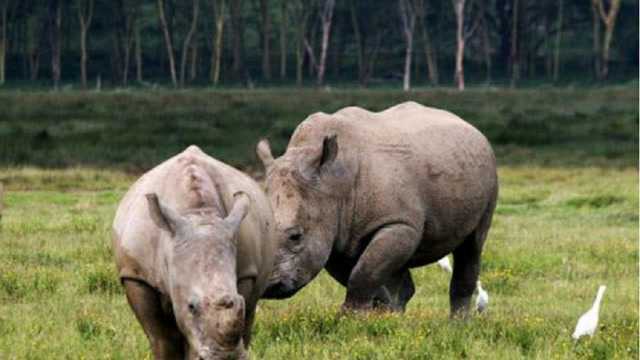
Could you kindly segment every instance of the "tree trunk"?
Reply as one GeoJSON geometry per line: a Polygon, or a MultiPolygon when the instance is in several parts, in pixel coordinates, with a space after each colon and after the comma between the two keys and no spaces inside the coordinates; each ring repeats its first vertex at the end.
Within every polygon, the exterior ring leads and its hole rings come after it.
{"type": "Polygon", "coordinates": [[[335,4],[335,0],[325,0],[323,9],[321,13],[322,31],[321,53],[317,69],[317,85],[319,86],[323,85],[326,68],[326,61],[329,44],[331,28],[335,4]]]}
{"type": "Polygon", "coordinates": [[[425,5],[425,0],[419,0],[415,2],[418,19],[420,22],[420,27],[424,48],[425,61],[427,66],[428,76],[430,83],[435,86],[439,81],[439,77],[437,63],[435,59],[431,38],[428,27],[427,28],[426,13],[427,8],[425,5]]]}
{"type": "Polygon", "coordinates": [[[603,80],[607,78],[609,73],[610,47],[613,36],[613,33],[617,17],[621,4],[621,0],[611,0],[610,6],[608,12],[605,11],[603,0],[593,0],[595,6],[597,6],[598,12],[605,26],[605,30],[602,48],[602,57],[601,64],[602,68],[600,72],[600,79],[603,80]]]}
{"type": "Polygon", "coordinates": [[[62,17],[62,4],[60,0],[54,0],[49,3],[49,9],[50,29],[49,29],[51,49],[51,58],[52,78],[55,91],[59,88],[61,77],[61,57],[62,35],[61,31],[62,17]]]}
{"type": "Polygon", "coordinates": [[[142,51],[140,31],[140,25],[136,23],[135,30],[135,46],[136,68],[136,77],[138,82],[143,82],[143,68],[142,51]]]}
{"type": "Polygon", "coordinates": [[[191,46],[191,42],[196,31],[199,15],[199,0],[193,0],[192,5],[192,16],[191,25],[189,30],[184,40],[182,48],[181,60],[180,75],[180,87],[184,87],[185,83],[186,71],[186,66],[188,58],[188,51],[191,46]]]}
{"type": "Polygon", "coordinates": [[[128,84],[131,60],[131,55],[132,51],[137,51],[133,48],[137,46],[136,31],[138,31],[137,26],[139,11],[138,3],[129,4],[125,5],[125,2],[120,2],[120,15],[124,22],[122,27],[124,35],[122,39],[122,51],[124,52],[122,68],[122,83],[125,88],[128,84]]]}
{"type": "Polygon", "coordinates": [[[280,78],[285,80],[287,72],[287,41],[288,19],[288,0],[282,0],[281,9],[280,30],[280,78]]]}
{"type": "Polygon", "coordinates": [[[87,86],[87,45],[86,43],[88,30],[91,25],[93,13],[94,1],[92,0],[82,0],[77,0],[78,16],[80,27],[80,41],[81,59],[80,63],[81,73],[81,85],[84,90],[87,86]]]}
{"type": "Polygon", "coordinates": [[[264,79],[269,80],[271,79],[270,50],[271,19],[269,11],[269,0],[260,0],[260,9],[262,20],[262,63],[262,71],[264,79]]]}
{"type": "Polygon", "coordinates": [[[358,77],[360,85],[363,86],[363,82],[365,73],[364,48],[363,42],[358,19],[356,5],[356,0],[349,0],[350,12],[352,25],[356,46],[357,55],[358,73],[358,77]]]}
{"type": "Polygon", "coordinates": [[[600,46],[601,42],[600,29],[600,17],[598,7],[596,1],[592,1],[592,7],[593,33],[593,60],[594,72],[596,79],[600,80],[601,70],[601,51],[600,46]]]}
{"type": "Polygon", "coordinates": [[[403,81],[403,91],[409,91],[411,87],[411,63],[413,55],[413,34],[415,26],[416,14],[415,7],[411,0],[399,0],[399,6],[400,16],[403,28],[403,34],[406,42],[405,53],[405,59],[403,81]]]}
{"type": "Polygon", "coordinates": [[[232,33],[232,41],[233,57],[232,70],[236,78],[239,79],[242,77],[244,70],[244,26],[241,12],[242,4],[242,0],[234,0],[230,2],[231,23],[232,33]]]}
{"type": "Polygon", "coordinates": [[[518,38],[519,34],[518,29],[519,25],[520,7],[520,0],[514,0],[513,5],[512,19],[511,42],[510,60],[511,66],[511,88],[515,87],[518,80],[520,76],[520,55],[518,38]]]}
{"type": "Polygon", "coordinates": [[[164,0],[157,0],[160,23],[164,36],[165,44],[168,55],[169,64],[172,83],[174,87],[178,87],[178,82],[176,73],[176,69],[174,52],[173,48],[171,35],[169,31],[168,25],[166,20],[164,6],[164,0]]]}
{"type": "Polygon", "coordinates": [[[26,33],[25,40],[26,55],[29,66],[30,80],[35,81],[38,75],[40,61],[41,45],[41,37],[44,32],[44,28],[43,24],[44,20],[39,14],[39,12],[34,11],[29,14],[25,22],[25,29],[26,33]]]}
{"type": "Polygon", "coordinates": [[[198,71],[198,54],[199,56],[198,49],[198,42],[196,41],[191,43],[191,62],[189,80],[192,82],[196,79],[198,71]]]}
{"type": "Polygon", "coordinates": [[[564,0],[558,0],[557,30],[555,42],[554,61],[553,72],[553,78],[554,82],[557,82],[559,77],[560,63],[560,46],[562,33],[563,23],[563,16],[564,0]]]}
{"type": "Polygon", "coordinates": [[[292,4],[293,16],[293,20],[295,24],[296,34],[295,33],[296,45],[296,84],[301,87],[303,83],[303,74],[305,46],[306,39],[305,34],[310,13],[309,9],[304,0],[297,0],[292,4]]]}
{"type": "Polygon", "coordinates": [[[489,32],[486,19],[483,16],[482,25],[482,43],[483,53],[486,71],[486,80],[487,84],[491,83],[492,79],[492,67],[491,48],[489,32]]]}
{"type": "Polygon", "coordinates": [[[223,36],[225,16],[225,0],[221,0],[218,4],[217,0],[215,2],[216,6],[215,23],[215,27],[216,31],[214,39],[212,59],[211,76],[210,75],[211,80],[214,85],[218,85],[220,76],[220,72],[222,55],[223,36]]]}
{"type": "Polygon", "coordinates": [[[6,80],[6,55],[8,48],[8,38],[7,40],[8,32],[7,30],[8,26],[8,11],[9,1],[5,1],[1,4],[0,13],[0,76],[0,85],[4,84],[6,80]]]}
{"type": "Polygon", "coordinates": [[[382,32],[379,32],[376,37],[376,38],[373,50],[372,50],[367,58],[369,59],[365,61],[365,72],[364,77],[362,81],[362,85],[367,88],[368,83],[374,72],[375,65],[378,55],[383,35],[382,32]]]}
{"type": "Polygon", "coordinates": [[[458,90],[463,91],[465,87],[463,63],[465,43],[464,28],[464,12],[465,0],[453,0],[454,9],[456,17],[456,47],[455,70],[454,76],[458,90]]]}

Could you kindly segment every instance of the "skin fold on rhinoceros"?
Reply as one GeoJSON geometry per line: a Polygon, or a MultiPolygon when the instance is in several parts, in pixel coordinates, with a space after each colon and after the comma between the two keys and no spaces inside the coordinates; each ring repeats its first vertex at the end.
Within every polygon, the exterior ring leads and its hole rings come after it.
{"type": "Polygon", "coordinates": [[[132,186],[119,204],[113,224],[113,247],[117,266],[129,303],[146,334],[156,359],[245,359],[257,302],[264,291],[273,265],[273,214],[267,198],[257,183],[239,171],[210,157],[194,145],[147,172],[132,186]]]}
{"type": "Polygon", "coordinates": [[[357,107],[345,108],[333,114],[317,113],[310,116],[297,127],[284,154],[274,160],[267,140],[261,140],[256,150],[266,169],[266,190],[275,215],[277,240],[274,270],[264,296],[268,298],[289,298],[314,278],[323,268],[347,289],[343,310],[383,309],[403,311],[415,291],[410,269],[435,262],[453,252],[454,268],[450,284],[451,315],[466,315],[479,273],[481,254],[496,204],[498,189],[495,157],[488,141],[477,129],[451,113],[408,101],[376,114],[357,107]]]}

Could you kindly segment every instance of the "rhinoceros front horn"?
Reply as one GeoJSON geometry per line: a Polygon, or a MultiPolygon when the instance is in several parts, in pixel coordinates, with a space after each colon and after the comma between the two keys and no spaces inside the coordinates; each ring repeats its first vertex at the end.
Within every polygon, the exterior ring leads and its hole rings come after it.
{"type": "Polygon", "coordinates": [[[273,164],[274,160],[271,150],[270,145],[267,139],[261,139],[257,145],[256,150],[258,156],[262,162],[266,171],[273,164]]]}

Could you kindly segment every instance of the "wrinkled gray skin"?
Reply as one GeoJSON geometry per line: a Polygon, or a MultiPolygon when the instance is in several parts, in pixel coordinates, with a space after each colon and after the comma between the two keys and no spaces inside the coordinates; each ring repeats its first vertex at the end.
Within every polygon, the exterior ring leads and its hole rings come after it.
{"type": "Polygon", "coordinates": [[[132,186],[119,205],[113,225],[113,246],[117,266],[129,303],[149,339],[155,359],[241,359],[246,357],[256,305],[264,290],[273,264],[273,215],[268,201],[258,184],[242,173],[208,156],[195,146],[191,147],[161,164],[144,175],[132,186]]]}
{"type": "Polygon", "coordinates": [[[451,113],[407,102],[378,113],[372,113],[357,107],[349,107],[332,114],[314,113],[296,128],[284,155],[274,160],[266,139],[258,144],[257,151],[266,168],[266,190],[275,214],[277,239],[276,262],[265,297],[274,298],[290,297],[314,278],[323,268],[347,289],[343,310],[384,309],[402,311],[414,293],[414,286],[409,269],[432,263],[453,252],[454,268],[450,286],[451,315],[466,315],[479,273],[481,254],[496,203],[498,188],[495,158],[487,139],[472,126],[451,113]]]}

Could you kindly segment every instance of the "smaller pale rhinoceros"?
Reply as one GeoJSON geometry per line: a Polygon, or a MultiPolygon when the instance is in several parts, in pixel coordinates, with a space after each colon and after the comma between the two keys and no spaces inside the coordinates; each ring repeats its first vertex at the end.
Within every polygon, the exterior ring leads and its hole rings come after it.
{"type": "Polygon", "coordinates": [[[449,112],[407,102],[374,114],[358,107],[349,107],[332,114],[317,113],[310,116],[297,127],[283,155],[275,160],[266,141],[260,142],[256,151],[266,167],[266,189],[275,215],[277,240],[275,267],[264,297],[279,298],[291,296],[313,279],[323,268],[347,289],[344,308],[360,310],[379,308],[402,311],[415,292],[410,269],[435,262],[453,252],[454,264],[450,287],[451,314],[467,314],[479,274],[481,255],[496,204],[498,185],[495,157],[488,141],[476,128],[449,112]]]}
{"type": "Polygon", "coordinates": [[[194,145],[144,174],[129,190],[119,205],[113,225],[113,246],[117,266],[129,303],[147,335],[155,359],[214,359],[245,358],[257,302],[264,290],[273,264],[273,214],[268,201],[257,183],[241,172],[208,156],[194,145]]]}

